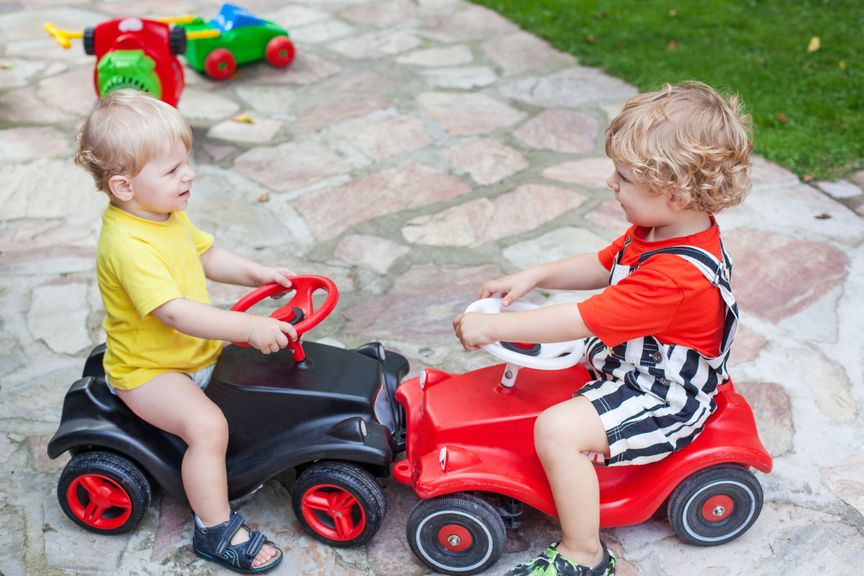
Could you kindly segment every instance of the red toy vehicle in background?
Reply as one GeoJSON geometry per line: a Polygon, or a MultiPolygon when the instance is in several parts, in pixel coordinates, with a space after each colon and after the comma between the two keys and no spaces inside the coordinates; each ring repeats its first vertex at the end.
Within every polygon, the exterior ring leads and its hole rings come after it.
{"type": "MultiPolygon", "coordinates": [[[[545,409],[572,397],[590,377],[580,364],[583,342],[534,345],[497,343],[483,348],[509,363],[454,375],[431,368],[398,387],[396,398],[406,411],[406,458],[394,464],[395,479],[412,487],[421,499],[409,514],[407,532],[409,544],[416,556],[434,570],[447,574],[475,574],[493,565],[504,551],[505,529],[520,527],[523,502],[549,515],[557,515],[548,482],[533,445],[534,420],[545,409]]],[[[600,527],[634,525],[651,518],[665,502],[670,524],[677,535],[690,544],[709,546],[727,542],[743,534],[759,516],[763,499],[761,487],[750,467],[769,473],[773,462],[759,439],[751,409],[730,382],[721,385],[715,398],[717,407],[700,436],[687,447],[657,462],[635,466],[596,467],[600,488],[600,527]]],[[[469,311],[500,312],[501,299],[485,299],[469,307],[469,311]]],[[[535,306],[517,301],[509,310],[527,309],[535,306]]]]}
{"type": "Polygon", "coordinates": [[[94,71],[94,86],[99,98],[119,88],[131,88],[148,92],[169,104],[176,106],[185,84],[184,71],[176,56],[185,53],[187,40],[185,30],[180,27],[170,27],[167,22],[136,18],[122,18],[105,22],[81,32],[69,32],[46,22],[45,28],[65,49],[70,47],[69,39],[82,38],[85,53],[96,56],[97,62],[94,71]]]}

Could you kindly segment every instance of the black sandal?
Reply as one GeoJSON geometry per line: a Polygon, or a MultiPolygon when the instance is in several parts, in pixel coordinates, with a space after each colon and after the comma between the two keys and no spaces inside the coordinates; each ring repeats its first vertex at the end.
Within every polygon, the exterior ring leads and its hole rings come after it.
{"type": "Polygon", "coordinates": [[[283,557],[282,550],[278,548],[258,531],[254,531],[245,525],[245,520],[242,515],[233,511],[228,521],[211,527],[203,527],[196,521],[193,539],[193,551],[200,557],[217,563],[234,571],[247,574],[254,574],[266,572],[279,564],[283,557]],[[268,563],[258,567],[253,567],[252,563],[255,557],[265,543],[270,543],[279,554],[268,563]],[[249,540],[235,545],[230,544],[232,538],[241,528],[245,528],[249,534],[249,540]]]}

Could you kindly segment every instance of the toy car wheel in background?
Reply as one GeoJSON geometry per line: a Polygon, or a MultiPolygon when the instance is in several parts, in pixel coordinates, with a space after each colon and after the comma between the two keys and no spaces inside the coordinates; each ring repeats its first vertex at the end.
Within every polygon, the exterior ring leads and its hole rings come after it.
{"type": "Polygon", "coordinates": [[[215,80],[223,80],[229,77],[236,69],[236,59],[230,51],[224,48],[217,48],[208,54],[205,60],[204,66],[206,74],[211,78],[215,80]]]}
{"type": "Polygon", "coordinates": [[[105,534],[123,533],[133,529],[142,518],[151,501],[151,490],[148,480],[139,467],[126,458],[113,453],[96,451],[83,453],[72,458],[65,467],[58,482],[58,497],[61,509],[78,525],[90,531],[105,534]]]}
{"type": "Polygon", "coordinates": [[[297,479],[292,490],[292,504],[295,515],[302,526],[316,538],[329,545],[339,547],[355,546],[365,544],[376,534],[380,527],[386,512],[386,505],[383,491],[371,473],[357,466],[340,462],[325,462],[315,464],[303,471],[297,479]]]}
{"type": "Polygon", "coordinates": [[[90,55],[95,55],[95,29],[92,27],[88,27],[84,29],[82,36],[82,41],[83,47],[85,54],[90,55]]]}
{"type": "Polygon", "coordinates": [[[681,539],[691,544],[706,546],[719,545],[734,539],[747,531],[759,516],[763,502],[763,492],[757,479],[748,469],[734,465],[721,465],[702,470],[685,479],[673,492],[669,499],[668,514],[670,524],[681,539]]]}
{"type": "Polygon", "coordinates": [[[407,524],[407,536],[410,548],[418,558],[434,570],[445,574],[468,575],[480,572],[497,562],[503,552],[506,539],[504,523],[492,505],[481,498],[466,494],[458,494],[421,501],[411,510],[407,524]]]}
{"type": "Polygon", "coordinates": [[[186,53],[187,44],[186,29],[180,26],[175,26],[170,30],[169,43],[169,47],[171,54],[178,55],[182,55],[186,53]]]}
{"type": "Polygon", "coordinates": [[[296,52],[294,45],[288,37],[284,36],[276,36],[269,41],[266,47],[265,56],[268,62],[275,67],[283,67],[287,66],[294,60],[296,52]]]}

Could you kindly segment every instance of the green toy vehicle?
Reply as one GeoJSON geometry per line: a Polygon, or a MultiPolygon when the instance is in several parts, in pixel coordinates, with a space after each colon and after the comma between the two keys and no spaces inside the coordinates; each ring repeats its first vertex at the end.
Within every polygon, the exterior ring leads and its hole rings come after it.
{"type": "Polygon", "coordinates": [[[296,52],[286,30],[272,22],[258,18],[243,8],[227,3],[222,5],[219,14],[207,23],[200,16],[176,21],[178,26],[183,27],[187,32],[188,43],[185,54],[186,61],[191,67],[215,80],[227,79],[235,70],[237,65],[265,59],[274,67],[286,67],[293,61],[296,52]]]}

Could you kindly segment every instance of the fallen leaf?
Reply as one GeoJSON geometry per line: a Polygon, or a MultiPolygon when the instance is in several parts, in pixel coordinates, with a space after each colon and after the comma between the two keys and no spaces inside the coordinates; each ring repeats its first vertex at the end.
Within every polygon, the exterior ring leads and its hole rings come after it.
{"type": "Polygon", "coordinates": [[[820,49],[820,38],[817,36],[813,36],[810,40],[807,47],[807,52],[810,53],[814,52],[820,49]]]}
{"type": "Polygon", "coordinates": [[[815,216],[816,219],[825,220],[833,218],[830,214],[826,213],[820,213],[815,216]]]}
{"type": "Polygon", "coordinates": [[[590,34],[588,34],[587,36],[586,34],[586,39],[589,43],[593,43],[596,41],[596,37],[594,35],[590,34]]]}
{"type": "Polygon", "coordinates": [[[236,116],[231,119],[236,122],[241,123],[253,124],[256,121],[252,117],[246,114],[242,114],[236,116]]]}
{"type": "Polygon", "coordinates": [[[802,178],[802,180],[806,182],[810,182],[813,181],[814,177],[813,175],[809,174],[805,174],[802,178]]]}
{"type": "Polygon", "coordinates": [[[16,65],[15,64],[10,62],[0,62],[0,69],[8,69],[12,68],[16,65]]]}
{"type": "Polygon", "coordinates": [[[674,50],[678,48],[678,43],[674,40],[669,40],[666,47],[670,50],[674,50]]]}
{"type": "Polygon", "coordinates": [[[598,18],[600,19],[604,19],[608,18],[608,12],[604,10],[605,11],[600,11],[598,14],[598,18]]]}
{"type": "Polygon", "coordinates": [[[671,9],[668,14],[669,16],[669,17],[673,18],[677,17],[677,10],[675,9],[671,9]]]}
{"type": "Polygon", "coordinates": [[[269,193],[264,192],[266,193],[262,193],[255,199],[260,203],[264,203],[269,202],[270,197],[269,193]]]}
{"type": "Polygon", "coordinates": [[[784,124],[789,122],[790,118],[788,116],[781,112],[775,112],[775,117],[779,122],[784,123],[784,124]]]}
{"type": "Polygon", "coordinates": [[[846,66],[847,66],[845,61],[839,61],[838,63],[838,67],[842,70],[846,70],[846,66]]]}

